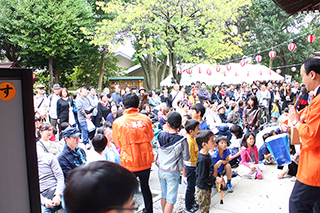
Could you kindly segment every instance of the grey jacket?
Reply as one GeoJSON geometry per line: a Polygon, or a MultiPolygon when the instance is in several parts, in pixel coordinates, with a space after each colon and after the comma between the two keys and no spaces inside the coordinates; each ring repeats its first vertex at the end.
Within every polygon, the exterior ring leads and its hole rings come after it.
{"type": "Polygon", "coordinates": [[[182,138],[182,139],[176,142],[169,146],[165,147],[161,147],[159,142],[158,144],[157,142],[158,150],[158,154],[156,160],[156,164],[161,170],[169,172],[173,172],[182,171],[184,167],[184,160],[187,161],[189,160],[191,156],[189,151],[189,147],[186,136],[182,138]]]}
{"type": "Polygon", "coordinates": [[[77,99],[76,101],[77,111],[78,118],[79,122],[80,123],[84,121],[86,121],[86,115],[85,110],[91,109],[90,108],[91,106],[89,101],[88,98],[84,98],[80,95],[77,99]]]}

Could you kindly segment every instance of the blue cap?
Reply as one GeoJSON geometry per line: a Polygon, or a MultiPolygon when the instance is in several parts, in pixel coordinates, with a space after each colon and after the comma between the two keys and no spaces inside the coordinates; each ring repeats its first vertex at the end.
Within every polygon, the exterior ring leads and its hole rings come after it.
{"type": "Polygon", "coordinates": [[[137,88],[138,87],[134,86],[130,89],[133,90],[137,90],[137,88]]]}
{"type": "Polygon", "coordinates": [[[71,127],[69,127],[62,132],[64,138],[65,137],[76,137],[80,135],[80,133],[77,128],[71,127]]]}

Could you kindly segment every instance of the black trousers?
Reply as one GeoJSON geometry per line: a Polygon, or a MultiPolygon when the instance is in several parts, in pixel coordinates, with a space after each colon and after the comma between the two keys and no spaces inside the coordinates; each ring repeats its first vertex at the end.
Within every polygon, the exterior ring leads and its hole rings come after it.
{"type": "Polygon", "coordinates": [[[143,197],[145,206],[145,210],[144,212],[148,213],[152,213],[153,211],[153,203],[151,191],[149,185],[150,169],[146,169],[148,170],[137,171],[139,172],[133,172],[134,175],[140,179],[140,184],[141,190],[143,197]]]}
{"type": "Polygon", "coordinates": [[[320,213],[320,187],[316,187],[307,185],[302,183],[297,180],[295,183],[289,202],[289,212],[292,213],[320,213]]]}

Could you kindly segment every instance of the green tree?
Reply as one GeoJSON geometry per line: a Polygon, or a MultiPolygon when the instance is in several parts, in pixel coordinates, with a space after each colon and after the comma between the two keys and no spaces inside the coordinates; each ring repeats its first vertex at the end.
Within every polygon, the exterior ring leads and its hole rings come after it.
{"type": "MultiPolygon", "coordinates": [[[[242,12],[239,15],[236,20],[231,20],[226,24],[231,28],[238,28],[238,35],[240,36],[250,44],[243,45],[243,55],[252,57],[254,58],[261,51],[260,55],[263,57],[262,64],[270,67],[283,67],[281,74],[299,75],[299,65],[296,72],[292,72],[289,65],[296,64],[300,64],[305,59],[312,56],[311,53],[316,50],[317,44],[313,43],[311,44],[307,42],[307,36],[312,32],[317,35],[318,33],[316,29],[319,25],[319,16],[311,13],[300,13],[289,17],[285,12],[273,2],[268,0],[252,0],[252,5],[239,8],[242,12]],[[269,54],[271,47],[276,51],[277,55],[274,59],[270,59],[269,54]],[[288,46],[291,42],[295,43],[297,47],[294,51],[290,52],[288,46]]],[[[233,58],[241,58],[241,55],[233,55],[233,58]]]]}
{"type": "Polygon", "coordinates": [[[100,22],[100,27],[97,27],[93,34],[90,30],[84,31],[91,35],[95,44],[112,46],[127,38],[132,40],[136,49],[136,56],[139,60],[146,75],[146,80],[149,88],[158,88],[160,80],[164,77],[164,73],[168,60],[169,70],[179,82],[180,76],[177,70],[177,65],[186,62],[199,63],[201,58],[213,63],[217,59],[222,58],[231,53],[241,53],[240,49],[241,41],[233,35],[233,40],[238,41],[238,45],[228,41],[230,35],[224,32],[228,31],[225,25],[226,20],[235,18],[237,14],[237,8],[250,3],[246,0],[236,0],[222,1],[214,0],[207,1],[191,0],[187,1],[171,0],[141,0],[127,3],[120,0],[116,0],[106,3],[101,1],[99,4],[106,13],[114,15],[115,19],[105,19],[100,22]]]}
{"type": "MultiPolygon", "coordinates": [[[[10,22],[11,24],[12,32],[8,32],[7,39],[10,43],[21,47],[25,54],[36,54],[47,59],[48,60],[49,80],[49,88],[52,88],[53,64],[54,59],[61,58],[65,58],[72,52],[76,52],[80,39],[84,37],[79,27],[89,26],[92,24],[93,16],[91,9],[85,0],[65,0],[61,1],[53,0],[24,0],[26,1],[13,0],[7,1],[1,0],[0,5],[1,8],[0,13],[5,12],[10,14],[10,16],[4,18],[6,23],[10,22]],[[10,20],[7,19],[11,17],[15,17],[10,20]]],[[[58,83],[60,72],[55,72],[55,82],[58,83]]]]}

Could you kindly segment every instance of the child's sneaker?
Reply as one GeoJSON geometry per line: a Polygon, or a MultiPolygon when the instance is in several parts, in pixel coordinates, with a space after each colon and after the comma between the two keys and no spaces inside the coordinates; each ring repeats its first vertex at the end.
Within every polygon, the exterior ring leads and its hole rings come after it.
{"type": "Polygon", "coordinates": [[[231,184],[227,184],[227,192],[228,192],[232,193],[233,191],[232,185],[231,184]]]}
{"type": "Polygon", "coordinates": [[[262,179],[262,174],[261,170],[257,170],[257,179],[262,179]]]}
{"type": "Polygon", "coordinates": [[[198,211],[198,209],[197,209],[193,207],[194,208],[192,208],[189,210],[186,209],[186,212],[189,213],[194,213],[198,211]]]}

